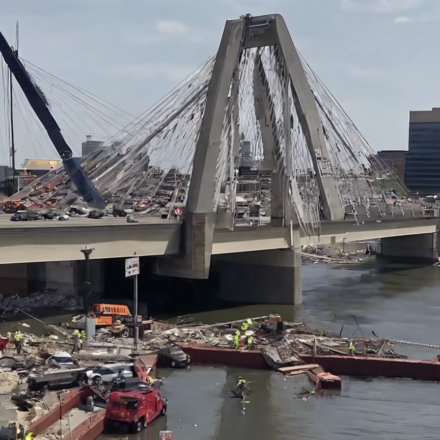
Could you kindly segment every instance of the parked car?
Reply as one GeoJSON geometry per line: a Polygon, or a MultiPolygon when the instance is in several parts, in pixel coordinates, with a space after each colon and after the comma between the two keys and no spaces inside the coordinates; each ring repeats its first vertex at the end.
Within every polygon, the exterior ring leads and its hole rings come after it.
{"type": "Polygon", "coordinates": [[[148,207],[148,206],[146,203],[142,202],[139,203],[138,203],[133,206],[133,210],[136,212],[141,212],[147,209],[148,207]]]}
{"type": "Polygon", "coordinates": [[[110,383],[117,378],[121,369],[123,369],[123,374],[125,378],[132,378],[134,375],[134,366],[131,362],[131,364],[116,363],[118,364],[103,364],[95,366],[95,367],[87,372],[88,383],[93,385],[98,386],[104,383],[110,383]]]}
{"type": "Polygon", "coordinates": [[[96,219],[102,218],[104,215],[104,211],[98,210],[94,210],[89,212],[87,217],[89,218],[96,219]]]}
{"type": "Polygon", "coordinates": [[[49,389],[55,387],[80,386],[87,382],[87,378],[86,369],[82,368],[52,369],[48,369],[47,367],[42,369],[37,369],[31,372],[28,377],[28,390],[36,391],[45,388],[49,389]]]}
{"type": "Polygon", "coordinates": [[[127,216],[127,212],[124,210],[122,206],[117,205],[113,205],[113,208],[112,213],[114,217],[125,217],[127,216]]]}
{"type": "Polygon", "coordinates": [[[13,221],[31,221],[44,220],[44,219],[41,215],[34,211],[25,210],[21,210],[19,211],[18,211],[12,216],[10,220],[13,221]]]}
{"type": "Polygon", "coordinates": [[[47,360],[49,365],[57,365],[61,367],[64,366],[72,366],[77,364],[69,353],[61,351],[57,352],[47,360]]]}
{"type": "Polygon", "coordinates": [[[41,214],[45,220],[57,220],[64,221],[69,219],[69,217],[64,211],[60,210],[49,210],[41,214]]]}
{"type": "Polygon", "coordinates": [[[106,413],[105,422],[106,428],[115,423],[114,422],[128,424],[132,432],[138,433],[157,417],[160,415],[166,415],[167,409],[167,399],[161,396],[157,388],[151,387],[143,387],[138,389],[127,391],[122,390],[111,392],[106,413]]]}
{"type": "Polygon", "coordinates": [[[85,206],[79,205],[71,205],[69,211],[70,214],[73,215],[86,216],[95,208],[90,208],[85,206]]]}
{"type": "Polygon", "coordinates": [[[162,366],[178,368],[183,368],[190,364],[191,357],[185,353],[181,348],[176,345],[171,346],[163,348],[159,350],[159,359],[158,363],[162,366]]]}
{"type": "Polygon", "coordinates": [[[7,356],[4,356],[0,357],[0,368],[10,368],[11,370],[15,369],[16,366],[18,362],[15,358],[7,356]]]}

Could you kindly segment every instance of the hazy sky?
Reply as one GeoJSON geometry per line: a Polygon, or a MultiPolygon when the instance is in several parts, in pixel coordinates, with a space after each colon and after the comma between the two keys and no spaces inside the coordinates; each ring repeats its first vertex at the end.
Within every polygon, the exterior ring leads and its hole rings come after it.
{"type": "MultiPolygon", "coordinates": [[[[407,149],[408,110],[427,109],[440,105],[440,59],[438,48],[440,37],[440,0],[434,0],[180,0],[0,0],[0,30],[10,42],[14,42],[16,21],[20,22],[20,55],[55,75],[88,90],[135,115],[144,111],[196,67],[217,51],[225,20],[249,13],[253,15],[279,13],[284,16],[295,44],[312,67],[340,102],[374,149],[407,149]]],[[[20,159],[34,155],[22,145],[18,155],[20,159]]]]}

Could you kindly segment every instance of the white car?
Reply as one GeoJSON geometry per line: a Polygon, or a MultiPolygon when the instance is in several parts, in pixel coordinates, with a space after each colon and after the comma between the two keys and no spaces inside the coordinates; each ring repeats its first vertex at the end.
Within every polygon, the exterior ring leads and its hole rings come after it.
{"type": "Polygon", "coordinates": [[[69,353],[58,351],[60,352],[56,352],[48,361],[49,366],[50,365],[67,366],[72,366],[76,365],[76,364],[69,353]]]}
{"type": "Polygon", "coordinates": [[[119,364],[104,364],[95,366],[92,370],[87,371],[88,382],[93,385],[98,386],[104,383],[110,383],[117,378],[121,369],[123,370],[123,376],[126,378],[130,378],[134,377],[134,367],[133,363],[129,364],[117,363],[119,364]]]}

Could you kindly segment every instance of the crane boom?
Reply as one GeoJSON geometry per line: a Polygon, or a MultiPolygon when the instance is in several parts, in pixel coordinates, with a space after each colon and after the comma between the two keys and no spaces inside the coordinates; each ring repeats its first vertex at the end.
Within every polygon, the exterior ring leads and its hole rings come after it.
{"type": "Polygon", "coordinates": [[[15,51],[9,45],[2,33],[0,31],[0,51],[5,61],[24,93],[29,103],[42,124],[46,130],[52,142],[59,154],[63,162],[64,167],[71,181],[77,189],[79,193],[88,204],[100,208],[105,208],[105,203],[95,186],[85,173],[83,168],[81,167],[79,158],[72,158],[73,154],[71,149],[66,142],[57,123],[51,113],[49,109],[45,98],[19,59],[15,51]]]}

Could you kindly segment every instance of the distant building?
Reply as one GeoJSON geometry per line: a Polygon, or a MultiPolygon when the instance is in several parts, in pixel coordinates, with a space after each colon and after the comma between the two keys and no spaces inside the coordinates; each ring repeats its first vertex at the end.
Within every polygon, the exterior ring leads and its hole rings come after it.
{"type": "Polygon", "coordinates": [[[434,108],[429,111],[411,111],[409,125],[409,150],[406,157],[405,174],[405,183],[409,190],[413,192],[417,192],[421,195],[437,195],[440,191],[440,108],[434,108]]]}
{"type": "Polygon", "coordinates": [[[103,144],[103,142],[101,141],[92,140],[92,136],[87,134],[86,138],[86,142],[82,142],[82,157],[86,156],[90,154],[100,148],[103,144]]]}
{"type": "MultiPolygon", "coordinates": [[[[62,165],[62,160],[38,159],[25,159],[22,165],[22,168],[25,173],[35,175],[39,177],[45,174],[50,171],[57,169],[58,167],[62,165]]],[[[24,174],[21,169],[16,171],[20,174],[24,174]]]]}
{"type": "Polygon", "coordinates": [[[1,195],[5,195],[11,192],[12,192],[11,187],[11,181],[12,171],[11,167],[10,167],[6,165],[0,165],[0,193],[1,195]]]}
{"type": "Polygon", "coordinates": [[[12,168],[5,165],[0,165],[0,192],[1,196],[14,194],[25,186],[26,186],[36,179],[57,168],[62,165],[62,160],[31,159],[25,159],[22,165],[22,168],[16,168],[14,175],[14,182],[12,182],[12,168]]]}
{"type": "Polygon", "coordinates": [[[378,152],[378,157],[398,176],[402,183],[405,179],[405,168],[406,156],[408,152],[405,150],[384,150],[378,152]]]}

